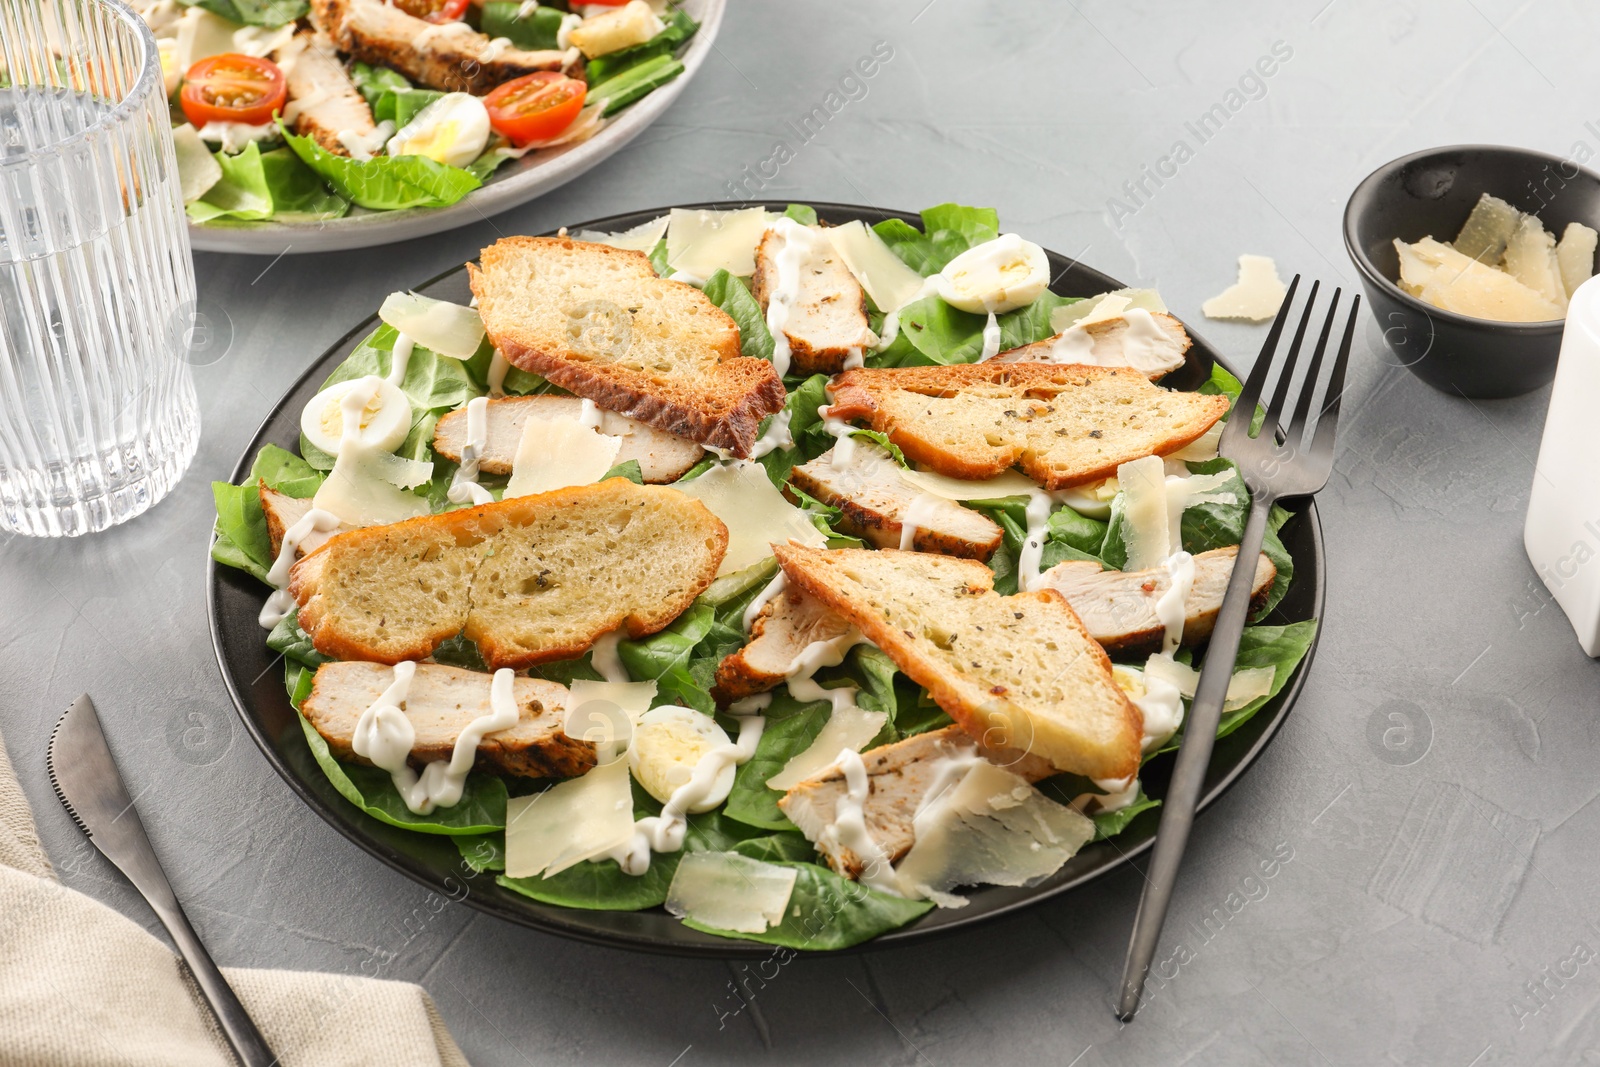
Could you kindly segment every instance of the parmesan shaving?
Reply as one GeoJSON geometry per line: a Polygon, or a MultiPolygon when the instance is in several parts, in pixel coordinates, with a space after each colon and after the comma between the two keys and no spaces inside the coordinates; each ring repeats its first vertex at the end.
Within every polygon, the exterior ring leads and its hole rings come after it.
{"type": "MultiPolygon", "coordinates": [[[[1231,678],[1224,704],[1224,711],[1233,711],[1270,694],[1276,671],[1271,666],[1237,669],[1231,678]]],[[[1193,699],[1201,673],[1164,655],[1154,655],[1148,661],[1144,669],[1145,679],[1163,682],[1176,688],[1183,697],[1193,699]]]]}
{"type": "Polygon", "coordinates": [[[689,481],[676,483],[673,487],[702,501],[728,528],[728,547],[717,576],[740,571],[772,556],[771,544],[792,541],[811,547],[826,547],[826,538],[801,510],[789,503],[773,485],[760,464],[747,461],[736,462],[716,467],[689,481]]]}
{"type": "Polygon", "coordinates": [[[565,417],[553,419],[530,418],[526,420],[513,463],[513,469],[504,494],[506,499],[596,482],[613,466],[621,444],[620,437],[599,433],[576,418],[565,417]]]}
{"type": "Polygon", "coordinates": [[[795,868],[760,861],[732,852],[696,852],[685,856],[680,860],[667,894],[665,909],[671,914],[697,925],[742,933],[761,933],[781,923],[799,873],[795,868]]]}
{"type": "Polygon", "coordinates": [[[633,835],[634,821],[628,762],[613,758],[579,778],[564,781],[540,793],[510,799],[507,805],[505,842],[506,876],[513,878],[549,876],[627,844],[633,835]]]}
{"type": "Polygon", "coordinates": [[[706,280],[721,268],[738,277],[749,277],[755,271],[755,251],[770,222],[767,212],[761,208],[720,211],[704,209],[697,210],[677,208],[671,211],[666,234],[668,263],[673,271],[706,280]]]}
{"type": "Polygon", "coordinates": [[[1202,306],[1202,312],[1210,319],[1236,319],[1254,322],[1266,321],[1276,315],[1287,293],[1286,287],[1279,277],[1275,263],[1270,257],[1246,254],[1238,257],[1238,281],[1220,294],[1206,301],[1202,306]]]}

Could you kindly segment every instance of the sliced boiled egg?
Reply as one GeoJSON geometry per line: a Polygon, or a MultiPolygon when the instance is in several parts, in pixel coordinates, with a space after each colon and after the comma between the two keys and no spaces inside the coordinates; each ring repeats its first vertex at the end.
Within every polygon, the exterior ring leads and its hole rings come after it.
{"type": "Polygon", "coordinates": [[[491,130],[487,109],[480,99],[464,92],[452,92],[445,95],[422,109],[387,142],[386,151],[389,156],[423,156],[451,166],[465,167],[481,155],[487,144],[491,130]]]}
{"type": "Polygon", "coordinates": [[[1102,521],[1109,520],[1112,502],[1119,491],[1118,479],[1114,476],[1101,482],[1070,488],[1057,493],[1057,501],[1065,504],[1084,516],[1102,521]]]}
{"type": "Polygon", "coordinates": [[[1048,285],[1051,276],[1048,259],[1042,247],[1013,234],[1007,234],[967,250],[951,260],[938,275],[938,293],[946,303],[961,310],[979,314],[1007,312],[1031,303],[1048,285]]]}
{"type": "MultiPolygon", "coordinates": [[[[731,745],[730,739],[712,717],[682,706],[663,705],[646,712],[636,724],[629,751],[629,763],[633,776],[650,795],[663,803],[668,802],[675,791],[690,781],[702,759],[716,748],[731,745]]],[[[721,769],[707,792],[686,808],[692,813],[708,811],[722,803],[732,789],[736,765],[729,759],[721,769]]]]}
{"type": "MultiPolygon", "coordinates": [[[[384,379],[362,411],[359,439],[363,445],[378,451],[388,452],[398,447],[409,434],[411,426],[411,404],[403,391],[384,379]]],[[[337,456],[341,446],[344,424],[341,401],[349,391],[365,380],[355,379],[335,384],[318,393],[302,410],[301,431],[314,446],[328,454],[337,456]]]]}

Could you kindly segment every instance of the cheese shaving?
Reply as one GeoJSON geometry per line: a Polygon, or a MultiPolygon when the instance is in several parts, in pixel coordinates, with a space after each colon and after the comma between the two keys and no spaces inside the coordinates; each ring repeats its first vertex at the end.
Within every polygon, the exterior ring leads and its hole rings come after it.
{"type": "Polygon", "coordinates": [[[697,925],[742,933],[761,933],[781,923],[788,906],[798,874],[797,869],[756,860],[734,852],[694,852],[680,860],[667,894],[665,909],[671,914],[697,925]]]}
{"type": "Polygon", "coordinates": [[[771,544],[793,541],[812,547],[825,547],[826,538],[801,510],[789,503],[771,482],[760,463],[738,461],[712,469],[692,480],[675,484],[674,488],[702,501],[728,528],[728,547],[717,576],[735,573],[772,556],[771,544]]]}
{"type": "Polygon", "coordinates": [[[540,793],[510,799],[507,805],[505,842],[506,876],[514,878],[548,876],[627,844],[633,836],[634,820],[628,762],[613,758],[579,778],[564,781],[540,793]]]}
{"type": "Polygon", "coordinates": [[[535,494],[576,485],[596,483],[613,465],[621,444],[620,437],[599,433],[575,417],[551,419],[530,418],[525,421],[504,498],[535,494]]]}
{"type": "Polygon", "coordinates": [[[1287,289],[1279,276],[1274,261],[1269,257],[1246,254],[1238,257],[1238,280],[1221,294],[1206,301],[1202,306],[1202,312],[1210,319],[1236,319],[1254,322],[1267,321],[1276,315],[1287,293],[1287,289]]]}

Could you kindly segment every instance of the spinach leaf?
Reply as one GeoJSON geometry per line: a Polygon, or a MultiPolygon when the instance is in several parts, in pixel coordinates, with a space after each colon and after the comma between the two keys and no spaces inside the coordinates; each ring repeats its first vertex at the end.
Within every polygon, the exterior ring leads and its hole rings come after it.
{"type": "Polygon", "coordinates": [[[811,842],[798,832],[790,831],[749,838],[735,844],[731,850],[753,859],[769,862],[814,862],[818,855],[811,842]]]}
{"type": "Polygon", "coordinates": [[[987,317],[955,309],[935,294],[915,301],[900,310],[900,330],[892,344],[878,354],[875,365],[886,367],[941,365],[975,362],[983,352],[982,333],[987,317]]]}
{"type": "MultiPolygon", "coordinates": [[[[1046,528],[1046,538],[1041,558],[1040,573],[1065,560],[1087,560],[1106,565],[1099,554],[1106,536],[1106,524],[1078,513],[1069,506],[1062,505],[1052,512],[1046,528]]],[[[1011,595],[1018,590],[1016,563],[1026,532],[1026,515],[1027,497],[1016,496],[992,500],[969,501],[967,505],[985,514],[1002,527],[1004,542],[987,563],[995,574],[995,589],[1003,595],[1011,595]]]]}
{"type": "Polygon", "coordinates": [[[370,105],[375,122],[392,121],[397,129],[402,128],[422,109],[446,95],[439,91],[414,87],[404,76],[388,68],[371,66],[358,61],[352,65],[351,80],[370,105]]]}
{"type": "Polygon", "coordinates": [[[297,608],[284,617],[270,632],[266,642],[269,648],[302,665],[314,669],[323,663],[331,661],[332,657],[325,656],[316,650],[309,635],[298,625],[297,608]]]}
{"type": "Polygon", "coordinates": [[[714,608],[698,598],[688,610],[663,631],[637,640],[623,640],[618,643],[618,653],[630,676],[636,680],[657,680],[656,704],[678,704],[711,714],[716,706],[708,693],[709,678],[698,678],[691,671],[691,661],[696,647],[710,630],[714,620],[714,608]]]}
{"type": "Polygon", "coordinates": [[[951,259],[974,246],[999,237],[998,216],[994,209],[965,207],[951,203],[930,208],[920,213],[925,229],[921,231],[898,219],[885,220],[872,228],[902,260],[925,277],[939,272],[951,259]]]}
{"type": "Polygon", "coordinates": [[[933,908],[932,902],[907,900],[874,890],[862,884],[842,878],[829,869],[810,863],[780,862],[797,871],[797,878],[782,923],[760,934],[751,934],[721,930],[686,919],[684,925],[704,932],[803,950],[824,950],[846,948],[911,922],[933,908]]]}
{"type": "Polygon", "coordinates": [[[789,391],[784,410],[789,414],[789,430],[796,447],[789,449],[776,449],[759,459],[774,485],[783,488],[794,466],[805,463],[831,448],[835,439],[823,429],[824,420],[818,409],[828,403],[826,392],[827,376],[818,373],[789,391]]]}
{"type": "Polygon", "coordinates": [[[653,268],[659,276],[665,278],[674,273],[667,259],[667,246],[664,238],[656,243],[648,257],[653,268]]]}
{"type": "Polygon", "coordinates": [[[1050,314],[1058,307],[1080,302],[1082,298],[1059,296],[1047,289],[1031,303],[1013,311],[1002,314],[997,317],[1001,331],[1000,350],[1005,351],[1054,336],[1055,332],[1050,325],[1050,314]]]}
{"type": "Polygon", "coordinates": [[[705,283],[702,290],[708,298],[732,318],[738,327],[741,341],[741,356],[771,360],[774,353],[774,342],[759,304],[743,280],[719,268],[705,283]]]}
{"type": "Polygon", "coordinates": [[[641,468],[638,459],[630,459],[611,468],[602,476],[601,481],[616,477],[622,477],[635,484],[640,485],[644,484],[641,468]]]}
{"type": "Polygon", "coordinates": [[[748,825],[769,830],[793,830],[794,826],[776,805],[781,793],[765,784],[791,759],[808,748],[825,725],[831,713],[831,705],[826,701],[799,702],[785,688],[776,693],[765,713],[767,721],[753,757],[737,769],[733,787],[723,809],[725,817],[748,825]]]}
{"type": "Polygon", "coordinates": [[[903,738],[953,725],[953,721],[926,691],[903,675],[897,682],[897,687],[902,690],[895,726],[903,738]]]}
{"type": "Polygon", "coordinates": [[[803,225],[812,226],[818,225],[819,221],[815,209],[808,205],[798,204],[789,204],[784,213],[784,217],[791,219],[803,225]]]}
{"type": "Polygon", "coordinates": [[[475,772],[469,773],[461,800],[453,807],[437,809],[429,815],[419,815],[410,811],[394,786],[387,772],[374,767],[342,763],[333,757],[326,742],[311,724],[301,715],[301,722],[307,742],[317,763],[340,794],[371,817],[397,827],[423,833],[446,835],[486,833],[504,827],[507,798],[506,786],[500,778],[475,772]]]}
{"type": "Polygon", "coordinates": [[[288,144],[304,163],[319,174],[337,193],[358,206],[378,210],[389,210],[417,207],[438,207],[450,205],[481,186],[482,181],[466,170],[449,166],[421,156],[378,156],[364,162],[331,153],[310,139],[292,134],[279,121],[279,125],[288,144]]]}

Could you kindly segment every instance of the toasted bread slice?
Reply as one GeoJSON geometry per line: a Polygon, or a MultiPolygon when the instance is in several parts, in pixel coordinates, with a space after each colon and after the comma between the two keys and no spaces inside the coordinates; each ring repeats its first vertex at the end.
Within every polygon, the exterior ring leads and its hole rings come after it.
{"type": "MultiPolygon", "coordinates": [[[[869,793],[861,808],[866,827],[891,863],[896,862],[915,844],[914,818],[931,789],[944,773],[943,766],[948,760],[981,755],[1033,783],[1056,773],[1049,763],[1035,755],[988,749],[957,725],[903,739],[861,754],[869,779],[869,793]]],[[[833,769],[794,786],[777,804],[824,856],[832,869],[844,877],[859,878],[865,867],[865,860],[840,843],[837,835],[824,832],[836,823],[838,801],[848,792],[842,771],[833,769]]]]}
{"type": "MultiPolygon", "coordinates": [[[[485,735],[478,747],[476,769],[531,778],[579,776],[596,766],[594,743],[567,736],[563,724],[568,691],[564,685],[536,678],[516,678],[512,690],[521,715],[515,726],[485,735]]],[[[450,758],[458,735],[472,720],[490,713],[491,675],[437,664],[419,664],[402,707],[416,734],[410,758],[415,766],[450,758]]],[[[314,678],[312,693],[302,702],[301,712],[325,740],[334,756],[342,761],[369,762],[353,753],[352,738],[362,713],[377,701],[393,679],[393,669],[376,663],[334,662],[321,665],[314,678]]]]}
{"type": "Polygon", "coordinates": [[[791,470],[790,483],[815,499],[840,509],[839,529],[883,548],[901,548],[906,521],[913,522],[912,549],[986,561],[1003,540],[1003,530],[985,515],[947,499],[920,492],[897,474],[898,468],[889,452],[864,439],[854,441],[852,463],[841,467],[835,464],[833,450],[791,470]]]}
{"type": "Polygon", "coordinates": [[[788,586],[769,602],[753,622],[746,645],[723,659],[717,669],[711,695],[723,706],[745,697],[768,691],[785,681],[800,655],[813,643],[837,640],[851,632],[852,625],[827,606],[798,587],[788,586]]]}
{"type": "MultiPolygon", "coordinates": [[[[1041,574],[1041,586],[1056,589],[1068,600],[1092,636],[1109,652],[1159,652],[1166,629],[1157,616],[1156,604],[1172,583],[1165,567],[1129,572],[1106,570],[1091,561],[1066,561],[1041,574]]],[[[1185,603],[1185,619],[1181,644],[1196,645],[1209,637],[1234,567],[1237,545],[1194,555],[1195,579],[1185,603]]],[[[1263,552],[1257,560],[1252,589],[1251,614],[1262,607],[1277,575],[1274,565],[1263,552]]]]}
{"type": "Polygon", "coordinates": [[[1073,334],[1056,334],[1048,338],[999,353],[990,362],[1008,363],[1029,362],[1089,364],[1107,367],[1132,367],[1154,380],[1182,366],[1192,341],[1179,320],[1164,312],[1146,312],[1160,332],[1153,338],[1142,338],[1135,333],[1128,319],[1120,316],[1091,323],[1076,332],[1086,336],[1087,351],[1072,341],[1073,334]]]}
{"type": "Polygon", "coordinates": [[[319,651],[334,658],[389,663],[427,658],[440,643],[459,633],[474,641],[489,668],[519,668],[580,655],[601,635],[623,626],[632,638],[656,632],[672,622],[712,582],[727,547],[727,528],[699,501],[667,487],[640,486],[617,477],[595,485],[579,486],[340,534],[293,566],[289,589],[299,605],[299,621],[319,651]]]}
{"type": "Polygon", "coordinates": [[[1045,489],[1058,490],[1114,476],[1119,465],[1150,455],[1166,455],[1201,437],[1230,407],[1226,396],[1162,390],[1133,369],[1046,364],[986,362],[978,364],[846,371],[833,381],[831,415],[847,420],[862,419],[887,436],[911,459],[950,477],[974,480],[990,478],[1015,465],[1045,489]]]}
{"type": "MultiPolygon", "coordinates": [[[[645,483],[662,484],[676,481],[707,454],[699,444],[609,411],[602,411],[599,431],[622,438],[615,464],[637,460],[645,483]]],[[[493,475],[510,474],[526,420],[535,419],[578,418],[584,401],[573,397],[537,395],[488,400],[485,408],[486,446],[480,458],[480,472],[493,475]]],[[[436,452],[459,464],[467,433],[467,412],[464,407],[442,417],[436,425],[433,445],[436,452]]]]}
{"type": "Polygon", "coordinates": [[[645,254],[563,238],[510,237],[482,250],[480,266],[468,264],[472,288],[489,337],[511,362],[605,408],[678,436],[747,456],[757,438],[761,419],[782,409],[786,395],[776,369],[766,360],[741,357],[738,325],[697,288],[657,277],[645,254]]]}
{"type": "Polygon", "coordinates": [[[284,112],[285,119],[297,135],[309,137],[328,152],[348,157],[349,152],[340,139],[341,134],[364,136],[374,133],[375,125],[369,105],[356,88],[338,59],[333,42],[324,35],[302,30],[274,52],[273,59],[284,72],[289,103],[284,112]]]}
{"type": "Polygon", "coordinates": [[[537,71],[562,69],[566,54],[560,50],[523,51],[502,40],[498,45],[460,20],[436,24],[410,15],[400,7],[380,0],[314,0],[309,15],[314,26],[329,36],[339,50],[363,62],[389,67],[429,88],[447,92],[462,91],[481,96],[503,82],[537,71]]]}
{"type": "Polygon", "coordinates": [[[1142,715],[1114,680],[1106,652],[1093,641],[1066,600],[1053,588],[1005,596],[993,592],[993,573],[981,563],[939,555],[889,550],[819,550],[796,545],[773,545],[786,577],[858,627],[970,734],[1047,759],[1055,768],[1099,779],[1121,779],[1136,773],[1141,757],[1142,715]]]}
{"type": "MultiPolygon", "coordinates": [[[[825,236],[800,262],[795,294],[783,332],[789,344],[792,374],[838,373],[851,355],[860,356],[864,348],[877,342],[868,325],[865,291],[825,236]]],[[[779,228],[768,228],[756,250],[756,266],[751,290],[765,312],[773,292],[780,284],[779,256],[788,240],[779,228]]],[[[809,227],[810,231],[821,234],[821,226],[809,227]]]]}

